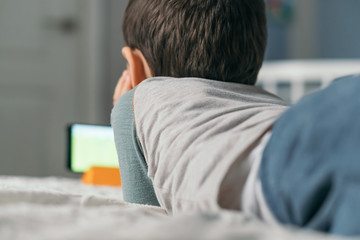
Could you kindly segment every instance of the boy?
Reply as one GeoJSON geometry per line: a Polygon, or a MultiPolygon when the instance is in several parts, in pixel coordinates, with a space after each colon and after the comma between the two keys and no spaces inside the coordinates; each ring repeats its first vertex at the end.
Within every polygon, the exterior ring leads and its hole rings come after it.
{"type": "Polygon", "coordinates": [[[216,210],[220,208],[235,209],[271,222],[281,222],[344,235],[360,234],[360,196],[359,192],[360,168],[358,145],[360,141],[360,102],[357,95],[360,91],[360,76],[353,76],[337,81],[328,88],[306,98],[282,114],[286,107],[280,99],[253,86],[263,60],[266,42],[266,20],[263,0],[130,0],[123,24],[124,37],[128,46],[122,50],[128,64],[116,88],[112,120],[123,185],[124,200],[135,203],[159,205],[171,213],[193,210],[216,210]]]}
{"type": "Polygon", "coordinates": [[[284,102],[277,97],[253,86],[263,61],[266,45],[267,35],[265,9],[263,0],[130,0],[124,18],[123,31],[127,46],[121,50],[127,62],[127,67],[119,81],[114,96],[115,105],[112,114],[112,120],[123,186],[124,199],[129,202],[154,205],[159,205],[171,213],[175,213],[190,210],[216,210],[220,208],[237,209],[265,218],[271,218],[262,201],[255,193],[258,167],[262,151],[269,136],[267,134],[273,123],[286,108],[284,102]]]}

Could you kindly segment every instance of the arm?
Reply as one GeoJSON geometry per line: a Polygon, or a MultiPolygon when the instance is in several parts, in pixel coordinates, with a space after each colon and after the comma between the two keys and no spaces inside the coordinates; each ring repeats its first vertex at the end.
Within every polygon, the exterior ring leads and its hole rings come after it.
{"type": "Polygon", "coordinates": [[[126,202],[159,206],[153,187],[151,180],[147,175],[147,165],[142,152],[137,136],[135,126],[132,101],[134,89],[122,95],[116,103],[112,111],[111,118],[112,125],[114,132],[115,142],[118,155],[120,169],[123,189],[124,199],[126,202]]]}

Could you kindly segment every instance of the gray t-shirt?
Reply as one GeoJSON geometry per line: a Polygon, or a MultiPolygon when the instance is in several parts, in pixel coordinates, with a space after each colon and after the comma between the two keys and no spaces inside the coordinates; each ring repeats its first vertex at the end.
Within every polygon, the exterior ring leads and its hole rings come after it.
{"type": "Polygon", "coordinates": [[[238,165],[243,165],[246,158],[280,115],[288,107],[281,99],[256,87],[235,83],[230,83],[197,78],[183,78],[157,77],[143,81],[136,89],[133,99],[133,106],[136,131],[148,169],[147,173],[152,181],[157,198],[161,206],[171,213],[201,210],[209,211],[218,209],[220,198],[228,195],[232,191],[238,192],[244,187],[240,184],[247,175],[250,169],[246,167],[244,171],[233,173],[238,165]],[[231,189],[225,188],[222,183],[229,174],[236,177],[231,189]]]}

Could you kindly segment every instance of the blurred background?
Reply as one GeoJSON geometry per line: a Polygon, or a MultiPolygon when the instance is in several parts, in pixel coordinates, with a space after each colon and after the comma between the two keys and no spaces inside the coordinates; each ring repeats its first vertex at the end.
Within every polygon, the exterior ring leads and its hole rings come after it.
{"type": "MultiPolygon", "coordinates": [[[[127,0],[0,0],[0,175],[50,176],[74,176],[66,168],[66,126],[70,123],[77,122],[99,124],[109,124],[112,105],[112,94],[118,78],[126,65],[121,55],[121,49],[124,45],[121,30],[122,17],[127,4],[127,0]]],[[[267,0],[269,36],[266,60],[259,84],[270,89],[266,84],[272,81],[270,76],[275,68],[300,73],[319,63],[333,62],[330,69],[344,69],[351,64],[351,71],[360,70],[360,29],[357,25],[360,21],[360,0],[267,0]]],[[[271,89],[292,103],[291,78],[285,79],[287,75],[271,89]]],[[[323,86],[318,77],[311,77],[316,80],[307,85],[309,91],[323,86]]],[[[303,94],[299,92],[298,99],[303,94]]]]}

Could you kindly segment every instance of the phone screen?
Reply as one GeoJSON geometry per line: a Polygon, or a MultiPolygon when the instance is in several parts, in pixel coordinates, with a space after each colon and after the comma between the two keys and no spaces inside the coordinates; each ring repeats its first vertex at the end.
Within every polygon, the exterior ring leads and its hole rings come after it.
{"type": "Polygon", "coordinates": [[[79,124],[72,124],[68,130],[69,152],[68,156],[69,158],[68,162],[68,166],[71,171],[80,173],[85,172],[92,166],[105,167],[119,167],[118,162],[117,154],[114,141],[113,131],[110,126],[101,125],[79,124]]]}

